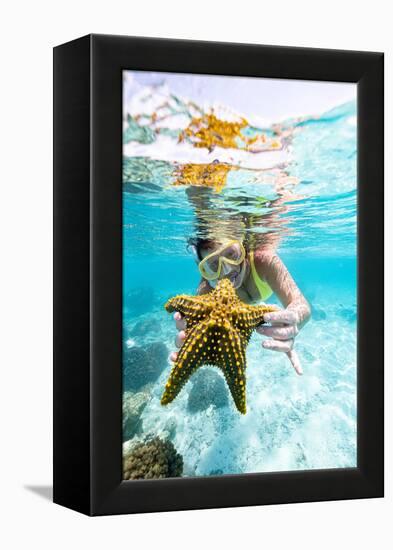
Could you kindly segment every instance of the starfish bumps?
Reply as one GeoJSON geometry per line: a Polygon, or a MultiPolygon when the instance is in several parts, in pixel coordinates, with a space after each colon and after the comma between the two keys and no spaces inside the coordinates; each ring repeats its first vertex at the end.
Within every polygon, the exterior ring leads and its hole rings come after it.
{"type": "Polygon", "coordinates": [[[199,296],[180,295],[171,299],[166,303],[165,307],[168,312],[179,311],[184,317],[186,321],[186,336],[168,380],[160,404],[165,405],[173,401],[193,373],[203,365],[210,365],[219,367],[223,372],[228,386],[237,408],[242,414],[246,414],[246,357],[245,352],[253,330],[264,321],[264,314],[276,310],[275,306],[249,306],[240,301],[231,282],[227,279],[222,279],[218,283],[216,288],[210,293],[199,296]]]}

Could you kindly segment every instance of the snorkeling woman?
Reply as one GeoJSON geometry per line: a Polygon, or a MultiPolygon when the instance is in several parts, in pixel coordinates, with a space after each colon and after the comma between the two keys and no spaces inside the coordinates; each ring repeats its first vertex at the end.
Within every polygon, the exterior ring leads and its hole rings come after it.
{"type": "MultiPolygon", "coordinates": [[[[302,370],[298,356],[294,349],[294,341],[299,331],[309,319],[311,313],[310,306],[285,266],[273,249],[263,246],[254,251],[246,251],[244,244],[240,241],[236,240],[217,241],[208,239],[192,239],[189,243],[189,249],[193,253],[202,277],[197,293],[202,294],[210,292],[216,285],[219,279],[228,278],[234,286],[240,299],[247,304],[266,300],[275,292],[285,309],[266,314],[265,319],[268,325],[263,325],[256,329],[258,333],[268,338],[261,345],[266,349],[286,353],[297,374],[302,374],[302,370]]],[[[176,346],[180,348],[185,338],[185,321],[177,311],[174,315],[178,332],[176,339],[176,346]]],[[[178,353],[173,352],[170,360],[175,361],[178,353]]]]}

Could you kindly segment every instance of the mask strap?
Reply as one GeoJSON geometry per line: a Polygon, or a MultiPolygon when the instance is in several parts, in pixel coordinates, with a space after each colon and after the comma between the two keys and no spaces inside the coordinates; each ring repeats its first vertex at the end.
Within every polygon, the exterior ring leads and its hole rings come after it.
{"type": "Polygon", "coordinates": [[[196,260],[200,259],[198,257],[197,249],[195,245],[192,244],[187,247],[188,249],[192,254],[196,260]]]}

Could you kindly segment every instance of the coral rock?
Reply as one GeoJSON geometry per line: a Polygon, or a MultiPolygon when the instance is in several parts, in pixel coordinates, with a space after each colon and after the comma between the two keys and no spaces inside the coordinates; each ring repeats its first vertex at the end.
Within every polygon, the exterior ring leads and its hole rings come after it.
{"type": "Polygon", "coordinates": [[[160,342],[156,342],[151,344],[144,349],[140,347],[136,346],[124,350],[123,388],[125,391],[134,390],[138,390],[148,383],[156,381],[167,364],[168,358],[168,350],[164,344],[160,342]]]}
{"type": "Polygon", "coordinates": [[[158,437],[142,443],[138,443],[124,458],[123,463],[123,476],[125,480],[142,479],[152,479],[176,477],[180,477],[183,470],[183,461],[182,456],[178,453],[171,442],[162,440],[158,437]]]}
{"type": "Polygon", "coordinates": [[[161,342],[154,342],[147,346],[146,350],[150,358],[150,363],[151,361],[152,366],[157,372],[161,373],[164,368],[166,367],[169,353],[166,345],[161,342]]]}
{"type": "Polygon", "coordinates": [[[203,369],[196,373],[194,377],[194,382],[188,397],[188,410],[193,413],[207,409],[211,404],[218,408],[225,407],[228,403],[228,394],[224,379],[216,372],[210,369],[203,369]]]}
{"type": "Polygon", "coordinates": [[[125,392],[123,396],[122,412],[123,432],[123,441],[126,441],[130,439],[139,431],[141,424],[140,417],[150,397],[147,392],[139,392],[137,393],[125,392]]]}
{"type": "Polygon", "coordinates": [[[161,330],[161,325],[157,319],[153,319],[145,319],[137,322],[131,330],[130,333],[131,336],[139,336],[143,337],[152,332],[156,333],[161,330]]]}

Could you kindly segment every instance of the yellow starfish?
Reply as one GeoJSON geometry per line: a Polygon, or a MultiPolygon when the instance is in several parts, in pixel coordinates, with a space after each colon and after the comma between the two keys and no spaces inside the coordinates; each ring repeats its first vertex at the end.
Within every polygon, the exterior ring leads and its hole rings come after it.
{"type": "Polygon", "coordinates": [[[175,172],[176,179],[173,183],[174,186],[192,185],[210,187],[214,188],[215,192],[220,192],[226,184],[227,176],[229,171],[239,169],[235,166],[231,166],[230,164],[213,162],[208,164],[196,164],[192,163],[180,165],[180,166],[175,172]]]}
{"type": "Polygon", "coordinates": [[[213,113],[207,113],[198,118],[194,117],[187,128],[180,132],[177,140],[182,143],[187,137],[195,147],[206,148],[212,151],[215,147],[228,148],[250,151],[255,153],[268,150],[273,150],[282,148],[282,144],[278,137],[270,138],[262,132],[250,137],[241,132],[251,124],[242,116],[240,120],[232,122],[220,119],[213,113]]]}
{"type": "Polygon", "coordinates": [[[170,299],[165,306],[168,312],[179,311],[184,317],[186,321],[186,336],[168,380],[160,404],[165,405],[173,401],[193,373],[203,365],[210,365],[219,367],[223,372],[227,383],[237,408],[242,414],[246,414],[246,379],[245,375],[246,367],[246,358],[245,351],[252,332],[256,327],[264,322],[264,314],[278,309],[274,306],[249,306],[240,301],[231,282],[227,279],[221,279],[214,290],[207,294],[199,296],[180,295],[170,299]]]}

